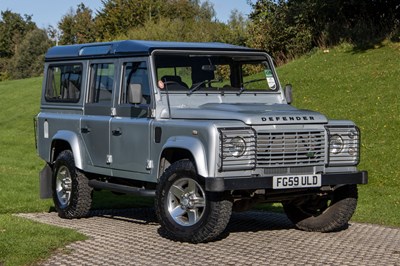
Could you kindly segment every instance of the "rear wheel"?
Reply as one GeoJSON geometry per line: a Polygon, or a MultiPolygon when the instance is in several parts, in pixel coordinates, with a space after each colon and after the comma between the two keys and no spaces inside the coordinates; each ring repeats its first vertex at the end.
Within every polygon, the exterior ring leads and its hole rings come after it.
{"type": "Polygon", "coordinates": [[[157,186],[155,206],[157,216],[165,235],[169,238],[174,240],[195,243],[211,241],[218,237],[225,229],[229,221],[233,203],[223,198],[221,194],[213,194],[206,192],[202,181],[198,176],[192,162],[188,160],[181,160],[172,164],[164,173],[161,177],[157,186]]]}
{"type": "Polygon", "coordinates": [[[91,206],[92,196],[91,198],[92,189],[88,184],[88,180],[84,174],[77,169],[76,169],[72,152],[66,149],[65,151],[61,152],[55,161],[53,175],[53,200],[57,211],[60,217],[65,218],[79,218],[87,216],[91,206]]]}
{"type": "Polygon", "coordinates": [[[290,220],[294,223],[297,228],[307,231],[328,232],[342,230],[348,226],[348,222],[351,218],[356,208],[358,195],[357,189],[357,185],[345,185],[334,190],[330,195],[322,196],[317,195],[306,198],[301,198],[288,202],[284,202],[283,205],[285,212],[290,220]]]}

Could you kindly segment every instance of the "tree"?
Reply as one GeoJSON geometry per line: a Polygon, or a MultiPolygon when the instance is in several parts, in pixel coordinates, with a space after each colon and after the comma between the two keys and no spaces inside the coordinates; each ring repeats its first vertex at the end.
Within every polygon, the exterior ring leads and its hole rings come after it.
{"type": "Polygon", "coordinates": [[[49,39],[45,30],[39,29],[37,28],[27,33],[21,42],[17,47],[15,54],[12,61],[13,62],[12,67],[11,76],[16,79],[32,77],[33,76],[39,76],[43,71],[44,56],[47,50],[51,47],[52,43],[49,39]]]}
{"type": "Polygon", "coordinates": [[[229,42],[231,35],[229,27],[223,23],[217,22],[207,21],[185,20],[165,18],[161,18],[156,21],[148,21],[141,27],[133,28],[126,34],[119,37],[118,39],[136,39],[149,40],[172,41],[204,42],[229,42]]]}
{"type": "Polygon", "coordinates": [[[59,40],[61,35],[60,36],[60,31],[59,29],[54,27],[51,25],[47,27],[46,31],[49,38],[53,43],[53,45],[58,45],[59,40]]]}
{"type": "Polygon", "coordinates": [[[12,77],[12,73],[13,57],[16,52],[16,47],[20,44],[24,37],[28,32],[37,28],[35,23],[31,21],[31,16],[25,15],[23,17],[19,14],[11,12],[10,10],[6,10],[1,12],[0,25],[0,81],[9,79],[12,77]]]}
{"type": "Polygon", "coordinates": [[[235,9],[231,11],[230,17],[227,24],[230,29],[231,33],[231,38],[229,42],[230,43],[237,45],[246,45],[247,42],[249,37],[248,34],[248,22],[240,12],[236,9],[235,9]]]}
{"type": "Polygon", "coordinates": [[[248,45],[254,47],[266,50],[274,57],[278,64],[283,63],[291,59],[308,51],[312,48],[312,36],[309,28],[302,21],[295,18],[293,23],[293,18],[289,16],[289,5],[288,1],[281,0],[277,1],[269,0],[259,0],[254,4],[252,4],[253,10],[250,16],[249,36],[248,45]]]}
{"type": "Polygon", "coordinates": [[[91,9],[87,7],[82,3],[78,5],[76,12],[72,9],[65,15],[63,16],[61,20],[58,24],[58,26],[61,31],[60,41],[59,39],[60,44],[72,44],[93,42],[96,40],[96,36],[94,20],[91,9]]]}
{"type": "Polygon", "coordinates": [[[350,42],[358,45],[362,45],[378,41],[388,37],[400,27],[400,5],[398,1],[382,0],[363,0],[359,1],[349,0],[325,1],[321,0],[288,0],[289,10],[289,16],[295,18],[301,17],[303,22],[311,29],[315,45],[334,45],[344,41],[350,42]]]}
{"type": "MultiPolygon", "coordinates": [[[[207,0],[201,4],[199,0],[114,0],[102,0],[103,8],[98,14],[96,18],[96,27],[100,34],[98,39],[107,41],[129,35],[128,33],[133,31],[140,32],[144,26],[155,28],[150,25],[157,25],[162,20],[176,21],[175,26],[181,23],[177,21],[182,21],[191,25],[194,21],[201,22],[212,21],[215,17],[215,12],[212,5],[207,0]]],[[[160,32],[163,29],[156,29],[160,32]]]]}
{"type": "Polygon", "coordinates": [[[11,12],[10,10],[6,10],[1,12],[0,26],[0,57],[9,58],[13,56],[15,51],[15,47],[21,40],[26,33],[31,30],[37,28],[35,23],[31,21],[31,16],[25,15],[24,18],[20,15],[16,13],[11,12]]]}
{"type": "Polygon", "coordinates": [[[127,33],[130,29],[140,27],[138,26],[143,26],[146,21],[159,18],[160,14],[160,10],[165,0],[143,0],[139,1],[123,0],[102,0],[103,8],[99,12],[96,18],[96,27],[99,33],[99,39],[105,41],[113,40],[116,36],[120,36],[127,33]]]}
{"type": "Polygon", "coordinates": [[[285,60],[304,53],[313,47],[322,47],[336,45],[342,42],[349,42],[355,44],[358,48],[368,47],[372,44],[381,42],[385,38],[395,37],[400,32],[400,5],[398,1],[384,0],[363,0],[359,1],[347,0],[328,1],[324,0],[258,0],[254,3],[250,3],[254,9],[250,15],[251,25],[249,29],[251,38],[249,43],[253,46],[267,49],[279,60],[285,60]]]}
{"type": "Polygon", "coordinates": [[[215,11],[212,4],[208,1],[205,1],[200,4],[200,0],[167,0],[162,6],[160,10],[163,17],[166,17],[172,19],[180,19],[184,21],[188,20],[192,20],[203,21],[201,20],[212,21],[215,17],[215,11]]]}

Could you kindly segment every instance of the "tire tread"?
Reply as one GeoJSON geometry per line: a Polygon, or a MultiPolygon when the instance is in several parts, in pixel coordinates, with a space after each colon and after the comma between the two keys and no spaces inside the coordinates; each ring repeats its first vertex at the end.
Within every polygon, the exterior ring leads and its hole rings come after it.
{"type": "Polygon", "coordinates": [[[290,220],[294,223],[297,228],[301,230],[313,232],[325,232],[323,233],[338,231],[347,228],[349,220],[350,220],[356,209],[358,196],[357,187],[356,185],[348,185],[340,187],[334,191],[334,199],[330,206],[321,214],[317,216],[305,215],[298,207],[291,203],[287,203],[283,204],[285,212],[290,220]]]}
{"type": "Polygon", "coordinates": [[[91,208],[92,198],[92,189],[88,183],[88,179],[83,172],[80,171],[76,168],[72,151],[66,150],[59,154],[56,161],[54,175],[53,179],[57,178],[56,177],[56,172],[58,164],[65,164],[69,168],[72,180],[72,190],[71,194],[70,203],[66,208],[59,208],[57,196],[55,192],[55,188],[53,183],[53,198],[59,217],[68,219],[79,218],[87,217],[91,208]]]}
{"type": "Polygon", "coordinates": [[[232,203],[224,198],[220,195],[214,199],[210,201],[210,213],[205,222],[204,225],[189,233],[182,231],[179,225],[172,225],[167,221],[166,212],[163,208],[164,200],[166,191],[164,189],[166,182],[174,175],[182,175],[197,176],[193,163],[189,160],[185,159],[176,162],[169,166],[160,178],[159,182],[157,186],[155,205],[156,214],[163,231],[163,235],[167,238],[177,241],[195,243],[202,243],[212,241],[219,237],[226,227],[230,218],[232,210],[232,203]]]}

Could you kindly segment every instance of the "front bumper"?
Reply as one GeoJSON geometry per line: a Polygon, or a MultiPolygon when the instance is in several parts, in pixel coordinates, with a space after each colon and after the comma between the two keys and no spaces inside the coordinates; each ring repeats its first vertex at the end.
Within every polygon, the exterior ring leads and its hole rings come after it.
{"type": "MultiPolygon", "coordinates": [[[[205,190],[213,192],[220,192],[230,190],[238,190],[261,189],[272,189],[272,176],[266,176],[264,177],[229,177],[205,178],[205,190]]],[[[359,171],[361,172],[345,173],[330,173],[321,175],[321,186],[347,185],[352,184],[368,184],[368,171],[359,171]]]]}

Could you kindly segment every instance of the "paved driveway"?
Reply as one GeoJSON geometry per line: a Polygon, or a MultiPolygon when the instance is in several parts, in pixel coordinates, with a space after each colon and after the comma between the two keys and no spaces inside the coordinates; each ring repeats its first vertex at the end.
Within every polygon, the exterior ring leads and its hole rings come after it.
{"type": "Polygon", "coordinates": [[[226,235],[220,240],[205,244],[190,244],[171,241],[162,237],[152,209],[132,209],[116,211],[101,211],[93,212],[91,217],[83,219],[67,220],[58,218],[57,213],[44,213],[20,214],[20,216],[44,223],[76,229],[80,232],[89,236],[88,240],[73,243],[67,246],[70,252],[58,252],[42,265],[356,265],[400,265],[400,229],[366,224],[352,223],[348,229],[340,232],[332,233],[312,233],[295,230],[284,214],[280,214],[254,211],[234,214],[228,226],[226,235]]]}

